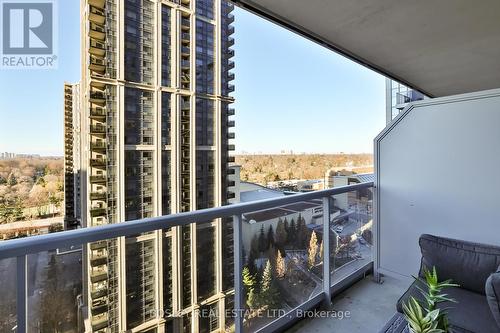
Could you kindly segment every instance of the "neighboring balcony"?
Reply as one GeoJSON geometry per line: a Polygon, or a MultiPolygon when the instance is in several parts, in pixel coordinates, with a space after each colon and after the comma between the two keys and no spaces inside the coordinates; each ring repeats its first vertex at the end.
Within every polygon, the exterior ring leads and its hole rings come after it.
{"type": "Polygon", "coordinates": [[[103,9],[105,5],[105,0],[88,0],[88,3],[92,6],[97,7],[103,9]]]}
{"type": "Polygon", "coordinates": [[[108,179],[104,176],[98,175],[94,176],[90,176],[90,183],[93,184],[105,184],[107,180],[108,179]]]}
{"type": "Polygon", "coordinates": [[[101,135],[106,134],[106,127],[102,125],[91,125],[90,128],[90,133],[94,135],[101,135]]]}
{"type": "Polygon", "coordinates": [[[420,92],[419,91],[410,89],[411,90],[409,90],[405,92],[396,93],[396,108],[400,109],[400,110],[404,109],[407,105],[409,103],[417,101],[422,100],[424,99],[424,95],[420,92]]]}
{"type": "Polygon", "coordinates": [[[89,33],[90,37],[103,41],[104,41],[106,36],[105,31],[105,29],[101,26],[97,24],[93,23],[91,23],[89,33]]]}
{"type": "Polygon", "coordinates": [[[89,19],[91,22],[102,25],[105,23],[105,14],[103,10],[96,7],[91,6],[90,8],[89,19]]]}
{"type": "Polygon", "coordinates": [[[107,195],[106,194],[105,192],[91,192],[89,196],[90,198],[90,200],[97,200],[102,201],[106,200],[107,195]]]}
{"type": "Polygon", "coordinates": [[[101,217],[106,216],[106,210],[105,208],[97,207],[92,207],[90,210],[90,216],[93,217],[101,217]]]}

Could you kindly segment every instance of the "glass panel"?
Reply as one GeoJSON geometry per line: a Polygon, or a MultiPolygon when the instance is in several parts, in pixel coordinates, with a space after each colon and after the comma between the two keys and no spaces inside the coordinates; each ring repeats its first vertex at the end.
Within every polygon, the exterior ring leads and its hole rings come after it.
{"type": "Polygon", "coordinates": [[[245,318],[245,331],[252,332],[264,326],[281,315],[322,292],[322,212],[317,209],[322,205],[321,200],[312,200],[244,214],[242,223],[245,267],[243,272],[244,296],[246,309],[245,318]]]}
{"type": "Polygon", "coordinates": [[[181,255],[182,283],[182,303],[184,309],[190,306],[192,302],[191,273],[191,248],[192,250],[191,241],[191,226],[182,226],[181,229],[181,237],[182,251],[181,255]]]}
{"type": "Polygon", "coordinates": [[[154,28],[153,20],[155,8],[152,1],[147,1],[125,0],[125,7],[125,79],[128,81],[150,84],[153,82],[153,61],[154,39],[154,28]],[[141,16],[136,14],[141,12],[141,16]]]}
{"type": "Polygon", "coordinates": [[[222,283],[223,291],[227,292],[234,288],[234,244],[233,240],[234,236],[233,225],[233,218],[223,218],[222,221],[222,283]]]}
{"type": "Polygon", "coordinates": [[[197,98],[196,101],[196,142],[197,146],[214,146],[215,118],[215,114],[214,101],[209,99],[197,98]]]}
{"type": "Polygon", "coordinates": [[[234,72],[230,72],[234,67],[234,63],[232,59],[234,56],[234,51],[232,48],[234,45],[234,39],[232,36],[235,30],[232,24],[234,17],[232,13],[234,6],[232,3],[223,0],[221,3],[221,49],[225,51],[221,53],[221,92],[223,96],[229,96],[234,91],[234,87],[231,83],[234,79],[234,72]]]}
{"type": "Polygon", "coordinates": [[[196,8],[197,14],[204,16],[207,18],[212,19],[214,18],[214,0],[196,0],[196,8]]]}
{"type": "Polygon", "coordinates": [[[153,213],[153,153],[149,151],[141,151],[131,150],[125,152],[125,215],[126,220],[132,220],[151,217],[153,213]]]}
{"type": "Polygon", "coordinates": [[[136,237],[131,237],[126,239],[126,304],[127,328],[131,329],[149,320],[154,318],[156,314],[155,301],[156,296],[155,291],[155,272],[156,268],[155,263],[155,234],[149,234],[136,237]]]}
{"type": "Polygon", "coordinates": [[[192,189],[190,185],[191,179],[191,161],[190,156],[192,147],[191,146],[190,123],[191,125],[190,112],[190,96],[181,96],[179,99],[181,107],[181,117],[180,158],[180,165],[181,196],[180,200],[181,208],[181,212],[185,212],[191,210],[191,205],[190,194],[192,189]]]}
{"type": "Polygon", "coordinates": [[[209,208],[214,206],[215,178],[215,166],[214,151],[200,150],[196,152],[196,177],[197,209],[209,208]]]}
{"type": "Polygon", "coordinates": [[[28,276],[28,310],[27,327],[29,332],[78,332],[80,328],[83,328],[79,312],[82,305],[82,249],[71,251],[61,251],[57,250],[45,251],[27,256],[28,276]]]}
{"type": "Polygon", "coordinates": [[[89,279],[90,304],[89,308],[91,317],[90,321],[93,329],[108,327],[113,330],[118,328],[118,316],[119,312],[118,303],[119,295],[118,291],[119,281],[119,269],[118,264],[119,260],[118,253],[118,243],[116,239],[112,239],[92,243],[85,248],[88,253],[88,257],[89,263],[87,263],[89,279]]]}
{"type": "Polygon", "coordinates": [[[162,98],[161,105],[162,103],[161,112],[161,133],[162,145],[171,145],[171,94],[166,92],[162,92],[161,97],[162,98]]]}
{"type": "Polygon", "coordinates": [[[162,205],[161,203],[162,210],[161,215],[166,215],[171,213],[171,150],[162,151],[161,156],[162,154],[162,167],[161,165],[162,171],[162,205]]]}
{"type": "Polygon", "coordinates": [[[330,214],[331,222],[331,235],[332,243],[331,247],[332,273],[332,285],[364,266],[373,260],[372,251],[373,237],[372,233],[373,215],[373,193],[371,188],[361,190],[348,192],[343,194],[333,196],[333,203],[330,214]]]}
{"type": "Polygon", "coordinates": [[[181,42],[180,47],[180,59],[181,57],[180,66],[180,88],[184,89],[189,90],[191,86],[191,23],[191,19],[188,13],[181,12],[181,26],[179,30],[180,38],[181,42]]]}
{"type": "Polygon", "coordinates": [[[225,309],[225,328],[224,332],[234,332],[234,296],[235,295],[231,294],[226,296],[224,301],[225,309]]]}
{"type": "Polygon", "coordinates": [[[7,258],[0,261],[0,332],[14,332],[16,324],[16,311],[17,313],[16,300],[17,295],[16,290],[17,286],[16,281],[17,274],[16,273],[16,266],[17,262],[16,258],[7,258]]]}
{"type": "Polygon", "coordinates": [[[166,229],[163,234],[163,241],[162,245],[163,249],[163,268],[162,266],[163,272],[163,316],[168,317],[172,315],[173,295],[172,290],[172,281],[173,277],[172,264],[172,236],[171,229],[166,229]]]}
{"type": "Polygon", "coordinates": [[[199,318],[199,333],[209,333],[218,330],[219,326],[219,312],[218,308],[219,304],[214,302],[213,304],[207,305],[202,306],[199,310],[198,316],[199,318]]]}
{"type": "Polygon", "coordinates": [[[197,272],[196,270],[198,286],[197,291],[198,302],[202,301],[214,295],[216,290],[216,252],[215,229],[215,225],[206,223],[197,225],[197,272]]]}
{"type": "Polygon", "coordinates": [[[196,91],[200,93],[210,94],[214,94],[214,25],[197,18],[196,23],[196,91]]]}
{"type": "Polygon", "coordinates": [[[133,88],[125,88],[125,144],[130,145],[153,145],[154,136],[153,115],[153,95],[151,92],[133,88]]]}
{"type": "Polygon", "coordinates": [[[190,312],[181,317],[182,324],[181,326],[183,330],[181,331],[184,332],[191,332],[192,322],[192,317],[191,312],[190,312]]]}
{"type": "Polygon", "coordinates": [[[171,23],[171,11],[170,7],[166,5],[161,5],[162,16],[161,20],[162,24],[162,47],[161,45],[162,55],[161,61],[162,67],[162,86],[171,86],[171,23]]]}

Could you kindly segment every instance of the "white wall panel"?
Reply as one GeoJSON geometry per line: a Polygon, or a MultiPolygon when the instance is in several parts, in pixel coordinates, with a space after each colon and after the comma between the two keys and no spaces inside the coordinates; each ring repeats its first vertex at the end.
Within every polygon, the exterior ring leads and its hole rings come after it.
{"type": "Polygon", "coordinates": [[[500,89],[417,102],[408,108],[387,128],[375,140],[377,182],[377,256],[376,265],[381,273],[410,276],[417,273],[420,262],[418,238],[422,233],[426,233],[473,241],[500,245],[500,89]]]}

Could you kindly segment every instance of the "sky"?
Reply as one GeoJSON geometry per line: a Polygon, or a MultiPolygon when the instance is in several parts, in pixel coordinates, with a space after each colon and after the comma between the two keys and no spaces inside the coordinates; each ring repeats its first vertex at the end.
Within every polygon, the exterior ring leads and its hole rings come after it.
{"type": "MultiPolygon", "coordinates": [[[[373,139],[385,126],[385,82],[382,76],[314,43],[243,10],[235,9],[235,85],[236,153],[278,153],[282,151],[292,151],[296,153],[371,153],[373,149],[373,139]]],[[[77,82],[80,78],[80,33],[79,0],[58,1],[59,19],[59,65],[57,70],[0,70],[0,152],[31,153],[45,155],[63,155],[63,82],[77,82]]]]}

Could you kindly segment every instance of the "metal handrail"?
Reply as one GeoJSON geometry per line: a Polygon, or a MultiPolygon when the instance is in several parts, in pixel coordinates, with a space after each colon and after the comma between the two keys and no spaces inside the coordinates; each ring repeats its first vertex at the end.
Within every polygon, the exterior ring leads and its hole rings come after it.
{"type": "MultiPolygon", "coordinates": [[[[28,289],[27,278],[28,274],[27,255],[39,252],[53,250],[58,248],[84,244],[120,237],[129,236],[165,228],[181,226],[193,223],[209,223],[214,219],[233,216],[234,231],[233,239],[234,253],[234,296],[235,308],[238,312],[234,320],[235,333],[243,333],[243,318],[241,310],[243,309],[243,294],[242,271],[243,267],[242,244],[242,214],[315,199],[322,199],[323,212],[330,212],[330,196],[373,187],[373,181],[329,189],[246,203],[242,203],[206,209],[120,223],[80,229],[5,241],[0,243],[0,259],[17,257],[17,307],[17,332],[27,332],[28,304],[28,289]]],[[[323,292],[315,297],[315,301],[320,297],[327,302],[331,301],[330,260],[325,260],[323,266],[323,292]]],[[[329,253],[329,237],[330,219],[329,214],[323,214],[323,229],[324,253],[329,253]]],[[[307,306],[308,302],[299,306],[307,306]]]]}
{"type": "Polygon", "coordinates": [[[373,187],[373,181],[358,184],[345,186],[324,190],[298,194],[275,198],[211,208],[150,218],[100,226],[79,229],[4,241],[0,242],[0,259],[15,257],[51,250],[61,247],[77,245],[120,237],[133,235],[166,228],[185,225],[193,223],[207,223],[216,218],[233,216],[299,202],[321,198],[367,188],[373,187]]]}

